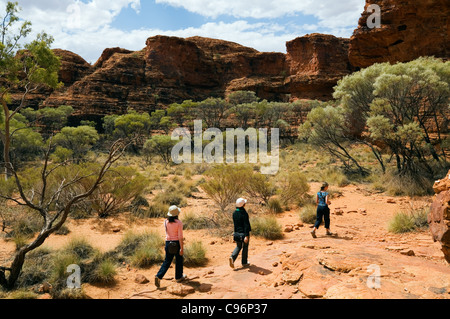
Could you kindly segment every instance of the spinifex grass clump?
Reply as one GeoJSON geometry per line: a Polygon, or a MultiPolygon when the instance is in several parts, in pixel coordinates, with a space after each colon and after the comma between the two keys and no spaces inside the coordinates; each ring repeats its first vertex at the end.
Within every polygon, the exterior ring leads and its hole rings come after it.
{"type": "Polygon", "coordinates": [[[389,223],[388,230],[393,233],[404,233],[418,230],[419,229],[424,228],[428,226],[427,217],[428,212],[424,209],[419,209],[415,210],[411,210],[410,212],[405,212],[397,213],[389,223]]]}
{"type": "Polygon", "coordinates": [[[252,234],[256,236],[262,237],[266,239],[271,240],[281,239],[283,236],[282,231],[282,227],[274,216],[268,216],[266,217],[258,217],[252,218],[250,222],[252,226],[252,234]]]}
{"type": "Polygon", "coordinates": [[[185,265],[190,266],[201,266],[205,265],[207,261],[206,254],[206,250],[201,241],[193,241],[192,243],[188,243],[184,249],[184,259],[185,265]]]}
{"type": "Polygon", "coordinates": [[[299,215],[300,220],[305,223],[310,224],[314,224],[316,220],[317,212],[316,214],[316,209],[315,205],[309,204],[307,204],[307,205],[301,208],[299,215]]]}
{"type": "Polygon", "coordinates": [[[125,235],[118,247],[117,246],[113,253],[118,261],[127,261],[138,267],[147,267],[155,263],[161,262],[163,259],[162,252],[162,248],[164,245],[164,241],[160,234],[153,232],[136,233],[132,231],[128,231],[125,235]]]}

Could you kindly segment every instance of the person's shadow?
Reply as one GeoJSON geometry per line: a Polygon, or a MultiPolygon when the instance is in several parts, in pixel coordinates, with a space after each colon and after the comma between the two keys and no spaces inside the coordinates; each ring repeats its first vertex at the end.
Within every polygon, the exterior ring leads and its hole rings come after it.
{"type": "Polygon", "coordinates": [[[243,271],[247,270],[250,272],[257,274],[264,275],[268,275],[272,273],[272,271],[268,269],[263,268],[252,264],[250,266],[246,267],[244,267],[236,269],[238,271],[243,271]]]}

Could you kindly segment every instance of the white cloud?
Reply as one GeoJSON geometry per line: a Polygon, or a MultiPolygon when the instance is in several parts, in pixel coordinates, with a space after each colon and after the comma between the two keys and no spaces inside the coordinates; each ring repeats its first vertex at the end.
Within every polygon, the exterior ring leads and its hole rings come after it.
{"type": "Polygon", "coordinates": [[[365,4],[365,0],[349,0],[336,2],[336,0],[255,0],[251,1],[233,0],[156,0],[156,3],[162,3],[177,7],[181,7],[191,12],[199,14],[206,17],[215,18],[221,15],[230,15],[239,18],[278,18],[295,14],[300,13],[314,16],[324,23],[330,24],[334,26],[347,26],[355,24],[355,15],[357,20],[363,9],[365,4]]]}

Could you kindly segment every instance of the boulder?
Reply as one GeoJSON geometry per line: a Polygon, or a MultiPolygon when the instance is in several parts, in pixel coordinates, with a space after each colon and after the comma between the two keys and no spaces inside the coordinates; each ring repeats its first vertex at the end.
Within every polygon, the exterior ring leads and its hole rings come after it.
{"type": "Polygon", "coordinates": [[[178,296],[184,297],[190,294],[191,294],[195,293],[195,289],[193,287],[177,283],[168,287],[168,292],[171,294],[178,296]]]}
{"type": "Polygon", "coordinates": [[[149,283],[149,281],[145,276],[141,274],[137,274],[135,278],[135,282],[139,284],[145,284],[149,283]]]}
{"type": "Polygon", "coordinates": [[[428,217],[428,221],[433,239],[436,242],[440,242],[442,246],[442,251],[447,262],[450,263],[450,188],[450,170],[445,178],[436,182],[433,188],[436,193],[428,217]]]}

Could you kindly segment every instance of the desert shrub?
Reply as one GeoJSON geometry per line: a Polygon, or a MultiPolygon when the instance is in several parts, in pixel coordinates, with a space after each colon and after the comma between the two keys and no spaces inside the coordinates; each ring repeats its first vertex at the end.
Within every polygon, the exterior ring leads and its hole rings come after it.
{"type": "Polygon", "coordinates": [[[252,173],[249,167],[241,165],[220,165],[208,170],[205,174],[208,179],[200,186],[207,194],[219,207],[223,213],[227,207],[227,206],[235,202],[242,194],[248,182],[248,180],[252,173]]]}
{"type": "Polygon", "coordinates": [[[350,183],[348,178],[342,171],[342,170],[335,167],[329,167],[324,170],[323,171],[321,180],[327,181],[331,184],[338,185],[336,186],[342,187],[346,186],[350,183]]]}
{"type": "Polygon", "coordinates": [[[57,299],[66,300],[66,299],[70,300],[89,299],[89,298],[81,287],[81,289],[75,289],[65,288],[60,290],[54,291],[53,292],[53,289],[51,294],[53,299],[57,299]]]}
{"type": "Polygon", "coordinates": [[[254,173],[249,177],[248,181],[245,186],[246,192],[252,197],[258,199],[262,201],[267,205],[269,204],[269,200],[276,192],[276,188],[268,176],[260,173],[254,173]]]}
{"type": "Polygon", "coordinates": [[[154,199],[153,198],[153,203],[165,204],[166,205],[170,206],[175,205],[179,207],[183,207],[187,206],[187,202],[185,196],[179,191],[172,191],[168,189],[156,195],[154,199]]]}
{"type": "Polygon", "coordinates": [[[301,221],[308,224],[314,224],[316,220],[317,216],[316,208],[315,205],[310,204],[301,208],[299,215],[301,221]]]}
{"type": "Polygon", "coordinates": [[[187,168],[185,168],[183,172],[183,177],[187,180],[191,180],[192,178],[193,173],[191,169],[187,168]]]}
{"type": "Polygon", "coordinates": [[[429,227],[428,220],[428,210],[424,208],[421,209],[415,210],[414,210],[409,213],[413,216],[412,217],[416,228],[425,228],[429,227]]]}
{"type": "MultiPolygon", "coordinates": [[[[68,275],[67,271],[67,267],[71,265],[81,265],[81,260],[77,255],[62,251],[54,255],[52,259],[52,263],[51,282],[54,283],[54,288],[62,286],[68,275]]],[[[60,290],[59,288],[54,290],[60,290]]]]}
{"type": "Polygon", "coordinates": [[[166,216],[169,209],[170,205],[160,202],[153,202],[149,207],[146,212],[139,215],[145,217],[150,218],[161,218],[166,216]]]}
{"type": "Polygon", "coordinates": [[[276,198],[273,198],[269,200],[268,205],[269,212],[276,214],[279,214],[283,212],[284,211],[282,206],[280,200],[276,198]]]}
{"type": "Polygon", "coordinates": [[[37,214],[30,214],[30,211],[28,209],[20,207],[10,207],[2,207],[0,214],[0,221],[2,224],[2,228],[5,233],[5,237],[15,239],[15,238],[25,240],[32,238],[36,232],[40,230],[42,226],[42,221],[37,214]]]}
{"type": "Polygon", "coordinates": [[[252,233],[253,235],[265,238],[271,240],[281,239],[283,236],[282,227],[274,216],[270,216],[268,217],[257,217],[251,219],[252,233]]]}
{"type": "Polygon", "coordinates": [[[304,174],[300,172],[291,172],[280,175],[279,179],[280,189],[279,188],[280,199],[282,203],[287,206],[291,204],[298,204],[300,201],[307,193],[311,189],[304,174]]]}
{"type": "Polygon", "coordinates": [[[193,241],[193,242],[186,245],[185,244],[184,251],[184,261],[185,265],[190,266],[201,266],[205,265],[207,261],[206,254],[206,250],[201,241],[193,241]]]}
{"type": "Polygon", "coordinates": [[[131,211],[133,214],[137,215],[141,215],[144,211],[150,207],[150,205],[146,198],[140,195],[137,195],[132,201],[130,205],[131,211]]]}
{"type": "Polygon", "coordinates": [[[163,162],[167,165],[172,162],[172,150],[177,143],[176,141],[173,141],[169,135],[156,135],[147,140],[144,145],[143,150],[143,154],[151,161],[152,158],[159,155],[163,162]]]}
{"type": "MultiPolygon", "coordinates": [[[[99,217],[104,218],[110,215],[121,211],[128,207],[134,199],[142,194],[145,189],[147,182],[145,178],[134,169],[129,167],[119,167],[107,174],[103,183],[101,183],[96,191],[88,199],[92,206],[93,210],[97,213],[99,217]]],[[[90,187],[89,183],[87,183],[87,189],[90,187]]]]}
{"type": "Polygon", "coordinates": [[[53,234],[58,235],[66,235],[70,233],[70,232],[69,228],[65,225],[63,225],[53,234]]]}

